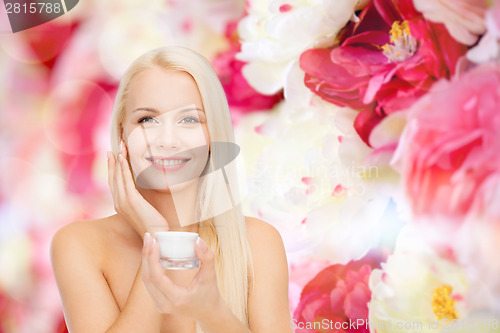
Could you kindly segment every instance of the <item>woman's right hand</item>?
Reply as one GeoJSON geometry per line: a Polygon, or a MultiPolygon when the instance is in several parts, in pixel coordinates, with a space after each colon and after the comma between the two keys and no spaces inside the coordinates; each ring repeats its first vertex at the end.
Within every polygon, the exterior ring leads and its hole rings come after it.
{"type": "Polygon", "coordinates": [[[144,198],[137,190],[133,181],[132,175],[129,168],[128,162],[126,158],[127,150],[123,141],[120,142],[120,152],[117,160],[112,152],[108,152],[108,182],[111,190],[116,212],[125,218],[139,234],[142,238],[148,230],[150,226],[154,226],[163,225],[168,226],[167,220],[148,202],[144,198]]]}

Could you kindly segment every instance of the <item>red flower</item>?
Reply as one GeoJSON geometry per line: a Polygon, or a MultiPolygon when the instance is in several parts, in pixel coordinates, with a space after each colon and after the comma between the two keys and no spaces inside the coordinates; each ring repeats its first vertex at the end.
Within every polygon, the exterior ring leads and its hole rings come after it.
{"type": "Polygon", "coordinates": [[[74,31],[79,26],[78,22],[68,24],[59,20],[54,20],[32,28],[27,30],[21,31],[16,33],[19,39],[23,41],[30,50],[29,55],[22,55],[25,57],[31,62],[40,62],[50,69],[52,69],[62,51],[67,45],[71,39],[74,31]]]}
{"type": "Polygon", "coordinates": [[[421,13],[416,11],[411,0],[373,0],[359,15],[359,23],[349,23],[340,36],[340,45],[332,49],[310,49],[302,54],[300,60],[301,68],[306,72],[305,83],[312,91],[324,99],[334,104],[360,110],[354,125],[361,138],[368,144],[371,130],[388,114],[408,108],[421,96],[426,93],[437,79],[453,75],[457,61],[467,50],[466,46],[455,41],[442,24],[436,24],[425,20],[421,13]]]}
{"type": "Polygon", "coordinates": [[[67,324],[66,326],[65,320],[63,315],[61,313],[61,315],[57,323],[56,332],[57,333],[68,333],[67,324]]]}
{"type": "Polygon", "coordinates": [[[351,323],[360,323],[362,319],[365,324],[368,320],[368,309],[367,304],[371,297],[371,292],[368,286],[369,277],[373,269],[379,268],[384,256],[378,253],[371,252],[359,260],[350,262],[345,265],[338,264],[327,267],[319,273],[303,288],[300,301],[294,312],[292,323],[296,327],[295,333],[306,332],[369,332],[368,326],[363,324],[349,327],[351,323]]]}
{"type": "Polygon", "coordinates": [[[65,83],[66,90],[59,88],[52,92],[57,102],[51,110],[51,114],[46,123],[46,129],[50,139],[60,149],[62,169],[68,182],[67,187],[68,192],[82,195],[95,193],[96,185],[92,172],[97,150],[96,133],[99,129],[99,125],[109,118],[109,113],[112,108],[112,100],[110,96],[116,85],[104,82],[76,81],[65,83]]]}

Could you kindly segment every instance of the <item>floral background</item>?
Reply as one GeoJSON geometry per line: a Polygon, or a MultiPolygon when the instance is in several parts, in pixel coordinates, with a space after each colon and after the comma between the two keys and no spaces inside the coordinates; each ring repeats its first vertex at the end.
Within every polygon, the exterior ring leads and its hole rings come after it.
{"type": "Polygon", "coordinates": [[[96,218],[113,214],[113,206],[106,179],[105,151],[109,148],[109,119],[118,81],[128,64],[144,51],[163,45],[185,45],[210,58],[225,88],[231,110],[238,143],[242,148],[248,193],[243,204],[245,214],[261,218],[277,227],[285,241],[290,270],[290,306],[295,332],[500,332],[500,262],[497,255],[500,242],[500,0],[191,0],[109,1],[85,0],[65,15],[41,26],[12,34],[5,10],[0,11],[0,205],[0,332],[65,332],[65,328],[57,288],[53,279],[48,252],[51,238],[56,229],[75,220],[96,218]]]}

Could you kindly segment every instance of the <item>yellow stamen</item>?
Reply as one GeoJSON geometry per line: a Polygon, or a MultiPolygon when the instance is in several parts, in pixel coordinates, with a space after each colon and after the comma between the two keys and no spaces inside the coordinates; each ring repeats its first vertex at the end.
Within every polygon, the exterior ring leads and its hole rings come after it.
{"type": "Polygon", "coordinates": [[[437,318],[440,320],[445,318],[451,321],[454,319],[458,319],[458,315],[454,305],[455,301],[454,299],[450,297],[451,293],[453,289],[450,285],[444,285],[440,287],[435,289],[433,293],[433,299],[432,304],[433,310],[437,318]]]}
{"type": "Polygon", "coordinates": [[[390,62],[399,62],[404,61],[412,56],[416,52],[417,46],[417,42],[415,38],[411,34],[410,27],[408,21],[398,22],[400,21],[395,21],[392,25],[390,32],[390,42],[382,46],[383,54],[388,58],[390,62]]]}
{"type": "Polygon", "coordinates": [[[409,26],[408,21],[403,21],[400,25],[399,21],[395,21],[392,26],[390,33],[391,37],[390,42],[393,43],[398,39],[404,37],[405,34],[410,36],[410,30],[409,26]]]}

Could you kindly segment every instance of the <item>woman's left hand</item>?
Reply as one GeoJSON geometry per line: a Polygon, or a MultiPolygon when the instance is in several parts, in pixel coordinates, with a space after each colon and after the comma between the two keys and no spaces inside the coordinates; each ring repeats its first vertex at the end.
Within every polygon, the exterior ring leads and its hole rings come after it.
{"type": "Polygon", "coordinates": [[[213,314],[220,309],[224,301],[218,289],[213,252],[209,249],[201,238],[198,238],[195,248],[196,254],[201,264],[199,270],[193,278],[191,284],[187,287],[183,287],[174,283],[168,275],[168,271],[164,270],[159,262],[159,247],[155,239],[146,233],[142,254],[142,278],[147,288],[159,311],[162,313],[181,315],[190,317],[202,322],[211,318],[213,314]]]}

